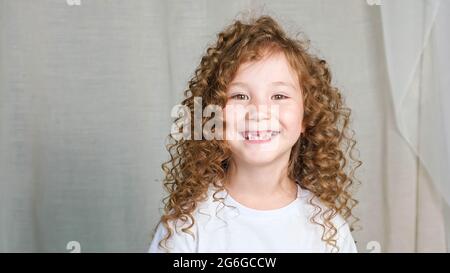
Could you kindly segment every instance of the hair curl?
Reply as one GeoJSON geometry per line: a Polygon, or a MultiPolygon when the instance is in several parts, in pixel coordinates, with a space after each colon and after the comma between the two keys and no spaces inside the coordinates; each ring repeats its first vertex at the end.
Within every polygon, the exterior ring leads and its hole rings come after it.
{"type": "MultiPolygon", "coordinates": [[[[331,74],[326,61],[308,52],[309,40],[289,38],[276,21],[269,16],[262,16],[247,23],[237,20],[218,34],[216,43],[207,49],[184,95],[183,105],[191,109],[191,117],[194,112],[194,97],[202,97],[202,110],[206,105],[215,104],[225,108],[227,101],[226,91],[228,83],[234,78],[240,64],[261,59],[266,52],[283,51],[291,67],[297,72],[303,93],[304,121],[305,130],[292,149],[288,169],[288,177],[295,181],[299,181],[301,187],[310,190],[314,195],[308,202],[316,208],[310,221],[323,227],[322,241],[338,250],[336,242],[337,229],[331,220],[339,213],[347,222],[352,218],[351,229],[359,219],[352,214],[352,210],[359,202],[352,197],[350,186],[355,182],[354,171],[363,163],[354,157],[353,152],[356,142],[349,133],[350,109],[344,106],[344,100],[339,90],[331,84],[331,74]],[[322,206],[314,202],[315,197],[319,199],[322,206]],[[322,217],[324,221],[318,221],[316,217],[322,217]]],[[[168,195],[163,199],[164,211],[160,221],[169,232],[159,243],[160,247],[174,234],[168,221],[181,219],[185,222],[190,219],[190,225],[181,230],[195,237],[190,230],[194,223],[193,211],[207,198],[207,191],[210,183],[219,189],[213,195],[224,189],[221,183],[226,176],[231,153],[225,140],[207,140],[201,135],[200,140],[176,139],[169,134],[170,143],[166,145],[171,158],[161,165],[165,175],[163,183],[168,195]]],[[[203,125],[211,118],[203,118],[203,125]]]]}

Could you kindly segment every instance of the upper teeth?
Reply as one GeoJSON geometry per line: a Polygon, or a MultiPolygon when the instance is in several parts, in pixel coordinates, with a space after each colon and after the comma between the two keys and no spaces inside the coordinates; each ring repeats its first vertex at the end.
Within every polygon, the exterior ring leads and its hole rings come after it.
{"type": "Polygon", "coordinates": [[[243,135],[246,140],[267,140],[276,135],[280,132],[277,131],[263,131],[259,132],[243,132],[243,135]]]}

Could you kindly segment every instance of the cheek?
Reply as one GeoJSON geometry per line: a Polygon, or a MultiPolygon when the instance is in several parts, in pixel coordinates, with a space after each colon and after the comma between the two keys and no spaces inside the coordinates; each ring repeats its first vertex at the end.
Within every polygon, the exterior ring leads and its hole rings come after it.
{"type": "Polygon", "coordinates": [[[230,107],[225,107],[224,110],[223,114],[224,116],[224,124],[227,131],[231,130],[234,131],[236,126],[237,116],[235,112],[230,109],[230,107]]]}
{"type": "Polygon", "coordinates": [[[234,131],[238,131],[239,128],[245,128],[245,115],[246,113],[244,108],[234,105],[227,105],[223,110],[224,120],[226,128],[226,130],[234,131]]]}
{"type": "Polygon", "coordinates": [[[282,126],[290,135],[296,136],[299,137],[302,129],[303,114],[303,110],[302,108],[297,106],[298,107],[284,107],[280,112],[280,114],[279,119],[282,126]]]}

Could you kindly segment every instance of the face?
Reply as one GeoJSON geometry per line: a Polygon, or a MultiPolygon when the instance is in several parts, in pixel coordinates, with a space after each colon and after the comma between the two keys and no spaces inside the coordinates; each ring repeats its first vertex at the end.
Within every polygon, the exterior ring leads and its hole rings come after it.
{"type": "Polygon", "coordinates": [[[303,100],[297,75],[290,67],[284,53],[281,52],[266,56],[260,60],[241,64],[235,77],[227,88],[227,94],[228,100],[225,109],[226,135],[234,159],[237,163],[242,162],[255,165],[266,164],[282,158],[288,158],[292,147],[297,141],[304,130],[302,126],[303,114],[303,100]]]}

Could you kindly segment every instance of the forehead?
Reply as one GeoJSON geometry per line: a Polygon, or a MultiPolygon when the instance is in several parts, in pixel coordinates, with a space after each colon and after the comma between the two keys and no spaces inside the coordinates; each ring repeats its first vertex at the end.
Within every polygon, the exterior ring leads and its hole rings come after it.
{"type": "Polygon", "coordinates": [[[232,82],[243,82],[256,85],[277,82],[286,82],[291,84],[298,88],[299,86],[297,73],[291,68],[287,59],[283,52],[277,52],[272,54],[263,56],[260,60],[247,62],[240,65],[232,82]]]}

